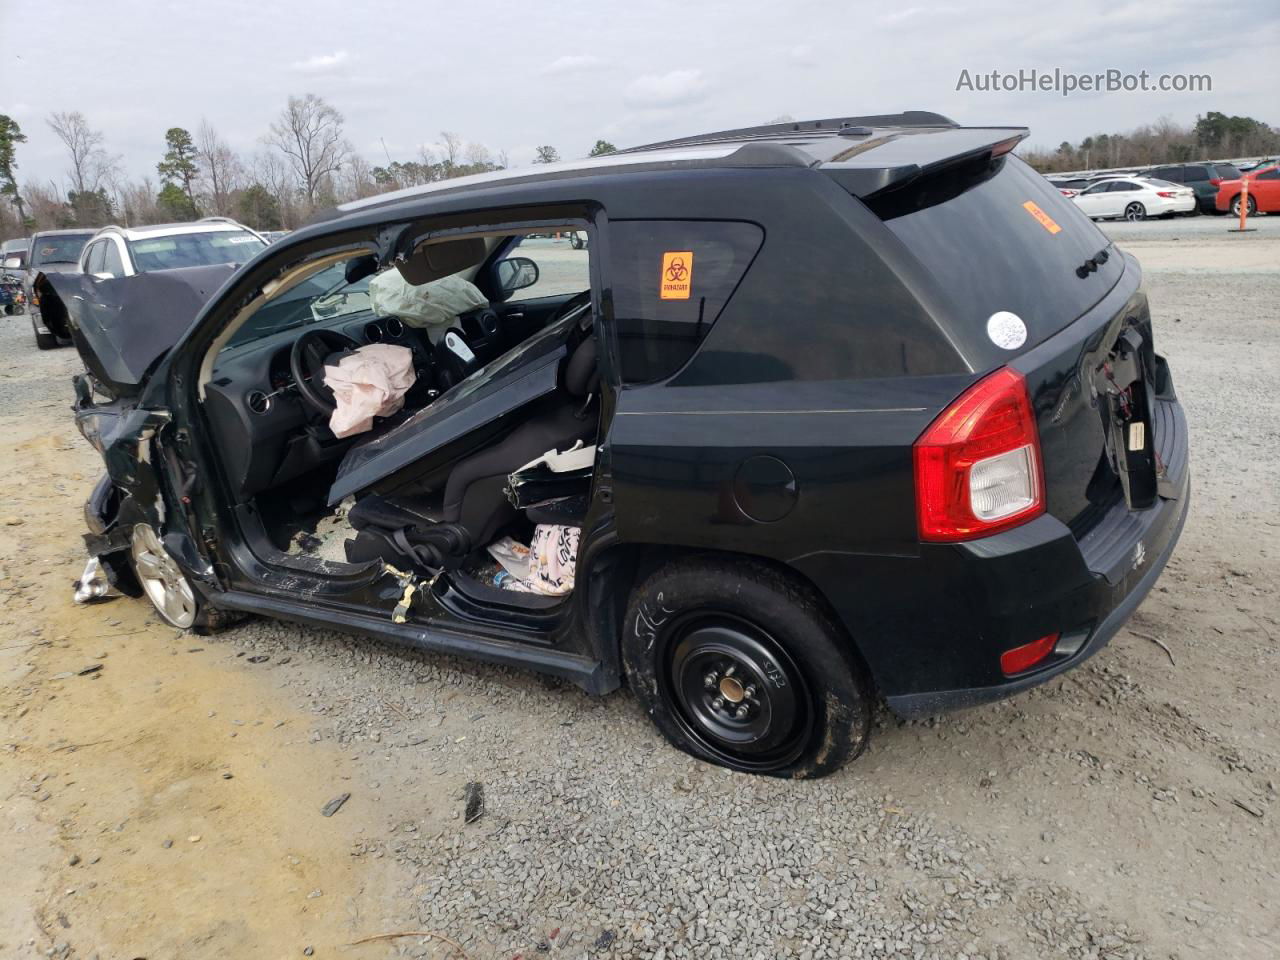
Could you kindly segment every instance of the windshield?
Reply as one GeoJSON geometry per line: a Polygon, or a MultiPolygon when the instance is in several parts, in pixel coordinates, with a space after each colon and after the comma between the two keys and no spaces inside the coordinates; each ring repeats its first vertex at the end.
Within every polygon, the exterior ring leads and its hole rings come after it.
{"type": "MultiPolygon", "coordinates": [[[[956,312],[954,321],[975,332],[994,363],[1008,356],[987,337],[988,321],[992,315],[1005,310],[1017,314],[1028,328],[1027,346],[1033,346],[1069,324],[1098,302],[1119,279],[1124,260],[1114,254],[1081,277],[1076,269],[1110,246],[1107,236],[1054,188],[1018,158],[1010,157],[974,185],[944,180],[927,191],[921,202],[941,201],[912,209],[910,193],[898,204],[871,203],[889,227],[950,295],[956,312]]],[[[1090,197],[1106,189],[1105,182],[1088,191],[1090,197]]]]}
{"type": "Polygon", "coordinates": [[[128,242],[138,272],[145,272],[177,268],[246,262],[266,246],[257,236],[245,231],[217,231],[151,237],[128,242]]]}
{"type": "Polygon", "coordinates": [[[31,265],[36,266],[55,263],[77,263],[82,250],[92,234],[38,237],[33,245],[31,265]]]}
{"type": "Polygon", "coordinates": [[[349,284],[345,280],[346,263],[342,262],[327,268],[306,279],[277,298],[258,308],[228,341],[227,347],[233,347],[316,321],[328,320],[370,310],[369,288],[370,276],[349,284]]]}

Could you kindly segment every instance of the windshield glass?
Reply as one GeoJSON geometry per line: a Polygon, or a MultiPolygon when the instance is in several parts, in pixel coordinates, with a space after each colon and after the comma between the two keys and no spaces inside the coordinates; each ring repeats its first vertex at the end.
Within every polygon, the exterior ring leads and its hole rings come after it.
{"type": "Polygon", "coordinates": [[[342,262],[329,267],[306,279],[277,298],[259,307],[230,339],[227,346],[232,347],[317,321],[328,320],[370,310],[369,288],[370,276],[348,285],[345,278],[346,263],[342,262]]]}
{"type": "Polygon", "coordinates": [[[243,231],[217,231],[153,237],[130,241],[129,245],[137,270],[141,272],[187,267],[246,262],[266,246],[256,235],[243,231]]]}
{"type": "Polygon", "coordinates": [[[50,236],[37,238],[33,246],[32,255],[32,266],[56,263],[77,263],[82,250],[92,234],[78,235],[50,236]]]}
{"type": "MultiPolygon", "coordinates": [[[[1109,239],[1084,214],[1021,160],[1010,156],[991,174],[974,185],[942,181],[921,199],[941,201],[913,209],[910,192],[897,204],[871,202],[888,226],[951,296],[956,323],[966,325],[987,350],[990,362],[1002,362],[1008,356],[987,337],[988,319],[1005,310],[1017,314],[1029,329],[1026,346],[1034,346],[1082,315],[1109,291],[1122,274],[1124,258],[1114,254],[1081,277],[1076,269],[1111,245],[1109,239]]],[[[1104,182],[1086,192],[1090,197],[1099,194],[1108,186],[1104,182]]]]}

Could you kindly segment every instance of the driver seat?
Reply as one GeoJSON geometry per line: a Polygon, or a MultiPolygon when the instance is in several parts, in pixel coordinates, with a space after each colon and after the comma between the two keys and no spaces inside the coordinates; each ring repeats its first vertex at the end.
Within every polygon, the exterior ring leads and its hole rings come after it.
{"type": "MultiPolygon", "coordinates": [[[[592,401],[599,385],[596,340],[589,336],[575,350],[564,367],[562,402],[520,424],[500,441],[460,461],[453,467],[442,492],[363,496],[351,509],[347,520],[360,534],[345,545],[350,562],[363,562],[380,556],[393,563],[402,558],[404,543],[430,542],[444,560],[463,557],[473,548],[488,546],[499,529],[515,517],[516,511],[505,495],[508,475],[550,450],[566,450],[580,440],[591,441],[598,425],[592,401]],[[436,546],[445,530],[439,526],[462,527],[462,536],[451,537],[444,551],[436,546]]],[[[408,559],[423,559],[416,553],[408,559]]]]}

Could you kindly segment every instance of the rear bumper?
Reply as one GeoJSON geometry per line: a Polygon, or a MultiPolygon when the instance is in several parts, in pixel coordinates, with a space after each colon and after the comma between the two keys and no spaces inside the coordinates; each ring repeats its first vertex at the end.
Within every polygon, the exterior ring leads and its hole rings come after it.
{"type": "Polygon", "coordinates": [[[1190,478],[1187,426],[1180,405],[1171,397],[1153,400],[1152,429],[1165,470],[1155,506],[1132,512],[1120,499],[1081,536],[1051,514],[994,536],[959,544],[922,544],[917,555],[892,557],[826,553],[802,558],[793,565],[821,591],[845,626],[890,708],[901,716],[927,715],[989,702],[1024,691],[1082,663],[1108,643],[1154,586],[1176,545],[1189,509],[1190,478]],[[1000,669],[1000,654],[1057,632],[1061,637],[1049,658],[1025,673],[1008,678],[1000,669]]]}
{"type": "Polygon", "coordinates": [[[1152,590],[1175,548],[1190,508],[1190,478],[1187,430],[1184,413],[1176,400],[1154,400],[1153,418],[1166,471],[1157,503],[1147,510],[1130,511],[1121,500],[1078,540],[1057,520],[1046,515],[1024,528],[1030,540],[995,543],[1017,531],[962,546],[989,591],[1001,590],[1019,595],[1005,598],[1008,614],[997,608],[981,632],[989,637],[1002,638],[994,648],[988,643],[975,643],[977,655],[984,657],[995,682],[886,694],[889,707],[902,716],[918,716],[990,702],[1034,687],[1082,663],[1108,643],[1152,590]],[[999,653],[1053,632],[1062,635],[1049,659],[1025,674],[1005,679],[996,669],[999,653]]]}
{"type": "Polygon", "coordinates": [[[886,701],[894,712],[905,717],[918,717],[993,702],[1037,686],[1078,665],[1102,649],[1123,626],[1153,588],[1173,552],[1189,511],[1189,489],[1185,489],[1178,500],[1161,502],[1149,512],[1154,515],[1146,518],[1127,555],[1133,559],[1138,544],[1143,543],[1144,561],[1140,573],[1135,565],[1135,576],[1123,578],[1120,583],[1107,589],[1099,588],[1101,604],[1114,603],[1092,626],[1063,632],[1054,653],[1046,665],[1025,675],[992,685],[886,696],[886,701]],[[1156,535],[1164,544],[1160,552],[1152,559],[1142,535],[1156,535]]]}

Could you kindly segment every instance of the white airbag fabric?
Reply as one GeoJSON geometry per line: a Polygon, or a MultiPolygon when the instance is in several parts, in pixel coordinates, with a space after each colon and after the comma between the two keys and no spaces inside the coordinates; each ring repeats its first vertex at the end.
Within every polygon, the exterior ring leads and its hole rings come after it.
{"type": "Polygon", "coordinates": [[[391,415],[403,408],[404,396],[416,380],[412,351],[407,347],[388,344],[369,344],[342,358],[337,365],[326,365],[324,369],[325,382],[334,394],[336,408],[330,419],[330,428],[336,437],[341,438],[367,431],[372,427],[374,417],[391,415]]]}
{"type": "Polygon", "coordinates": [[[379,316],[394,316],[411,326],[426,330],[431,341],[436,342],[447,327],[454,325],[459,315],[488,305],[487,299],[472,283],[458,276],[450,276],[418,286],[410,285],[397,269],[388,269],[372,278],[368,286],[373,313],[379,316]]]}

